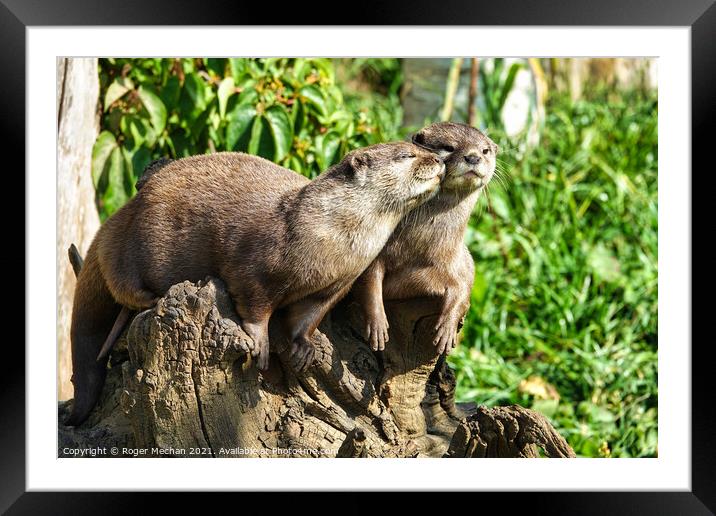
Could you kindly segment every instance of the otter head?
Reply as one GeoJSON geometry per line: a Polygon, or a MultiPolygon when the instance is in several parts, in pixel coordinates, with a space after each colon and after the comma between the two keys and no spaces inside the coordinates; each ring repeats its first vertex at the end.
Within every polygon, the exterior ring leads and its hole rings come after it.
{"type": "Polygon", "coordinates": [[[437,193],[445,172],[445,166],[440,157],[434,153],[407,142],[382,143],[355,150],[348,154],[344,160],[348,165],[347,169],[356,183],[370,194],[380,207],[390,211],[405,212],[426,201],[437,193]]]}
{"type": "Polygon", "coordinates": [[[433,152],[442,158],[446,167],[446,176],[441,186],[442,191],[471,192],[483,188],[491,179],[495,170],[498,147],[491,139],[475,128],[465,124],[442,122],[433,124],[422,129],[412,137],[413,143],[433,152]]]}

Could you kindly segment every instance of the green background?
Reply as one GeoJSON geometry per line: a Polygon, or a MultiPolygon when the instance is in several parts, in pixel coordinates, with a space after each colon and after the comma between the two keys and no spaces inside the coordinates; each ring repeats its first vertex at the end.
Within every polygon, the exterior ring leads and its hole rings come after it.
{"type": "MultiPolygon", "coordinates": [[[[521,66],[494,59],[490,68],[481,65],[478,80],[478,123],[501,148],[498,175],[475,209],[465,238],[475,260],[476,278],[461,342],[449,359],[458,376],[457,398],[489,405],[519,404],[543,412],[581,457],[645,457],[657,455],[657,92],[639,85],[623,89],[596,79],[588,81],[578,98],[548,76],[544,113],[537,126],[539,145],[526,145],[527,134],[505,135],[501,114],[521,66]]],[[[135,194],[134,183],[150,160],[226,150],[244,151],[262,156],[312,178],[354,148],[402,138],[419,127],[403,125],[404,63],[398,59],[274,59],[100,59],[101,131],[93,150],[92,172],[102,221],[135,194]]],[[[454,109],[452,120],[465,122],[466,105],[454,109]]],[[[436,115],[423,118],[426,124],[436,120],[436,115]]],[[[552,67],[555,60],[539,60],[552,67]]]]}

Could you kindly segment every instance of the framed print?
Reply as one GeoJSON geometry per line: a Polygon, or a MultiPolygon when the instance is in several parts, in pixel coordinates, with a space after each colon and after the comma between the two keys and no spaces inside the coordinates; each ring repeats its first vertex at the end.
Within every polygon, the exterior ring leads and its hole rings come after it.
{"type": "Polygon", "coordinates": [[[165,2],[96,6],[80,2],[4,2],[0,7],[4,132],[7,149],[22,149],[26,197],[26,350],[8,359],[2,403],[5,476],[0,505],[11,512],[73,512],[121,505],[133,491],[419,491],[527,491],[561,512],[629,512],[634,510],[704,514],[714,511],[713,422],[703,344],[692,344],[691,270],[692,168],[705,156],[714,103],[711,40],[716,24],[714,2],[576,4],[518,2],[507,7],[457,3],[368,6],[340,25],[319,16],[307,28],[280,10],[270,20],[255,6],[204,5],[179,7],[165,2]]]}

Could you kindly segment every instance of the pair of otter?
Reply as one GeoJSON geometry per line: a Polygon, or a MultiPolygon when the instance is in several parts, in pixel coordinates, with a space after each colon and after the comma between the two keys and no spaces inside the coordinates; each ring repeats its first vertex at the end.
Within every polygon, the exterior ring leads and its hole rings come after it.
{"type": "Polygon", "coordinates": [[[468,307],[475,266],[463,241],[464,228],[482,187],[490,180],[494,171],[497,146],[478,130],[462,124],[438,123],[421,130],[408,142],[380,144],[352,151],[339,163],[312,180],[258,157],[237,153],[221,153],[164,161],[149,168],[138,184],[138,194],[103,224],[90,246],[76,282],[71,328],[74,404],[66,425],[78,425],[86,419],[101,394],[106,374],[106,352],[128,319],[131,310],[149,309],[172,285],[185,280],[198,281],[211,274],[225,281],[243,327],[254,343],[251,352],[261,369],[269,367],[268,321],[274,312],[281,309],[291,343],[291,366],[302,371],[313,361],[312,335],[327,312],[351,289],[365,310],[366,336],[374,350],[384,349],[389,334],[382,300],[429,296],[440,296],[442,305],[434,342],[440,354],[452,349],[460,321],[468,307]]]}

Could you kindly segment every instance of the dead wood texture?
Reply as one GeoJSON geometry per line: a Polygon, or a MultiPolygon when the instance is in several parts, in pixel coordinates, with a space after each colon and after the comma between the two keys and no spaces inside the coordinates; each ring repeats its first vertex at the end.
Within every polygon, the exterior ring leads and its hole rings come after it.
{"type": "MultiPolygon", "coordinates": [[[[108,380],[100,403],[86,423],[76,429],[60,425],[60,457],[68,447],[101,446],[146,450],[144,456],[186,455],[213,457],[487,457],[535,457],[539,445],[548,457],[574,456],[570,448],[541,415],[520,407],[484,408],[454,404],[455,376],[443,359],[439,360],[430,341],[439,308],[432,300],[420,299],[390,303],[385,307],[390,321],[390,342],[381,356],[371,351],[361,336],[360,313],[350,299],[339,304],[325,319],[312,340],[316,348],[316,359],[305,373],[297,374],[288,366],[288,346],[278,313],[270,328],[272,354],[268,370],[260,373],[247,353],[249,338],[244,332],[221,280],[209,278],[199,283],[186,282],[173,286],[154,308],[137,314],[111,353],[108,380]]],[[[71,402],[60,402],[60,421],[67,412],[71,402]]],[[[123,450],[119,456],[137,453],[123,450]]]]}
{"type": "MultiPolygon", "coordinates": [[[[95,202],[95,192],[91,172],[92,150],[99,131],[99,112],[98,107],[99,87],[97,58],[57,58],[57,65],[57,162],[57,256],[62,258],[71,243],[75,242],[81,253],[87,250],[93,236],[99,228],[100,222],[95,202]]],[[[57,325],[58,347],[58,370],[57,387],[60,400],[70,399],[73,391],[71,382],[70,325],[73,294],[75,286],[74,262],[71,267],[67,260],[59,259],[57,267],[58,289],[57,325]]]]}

